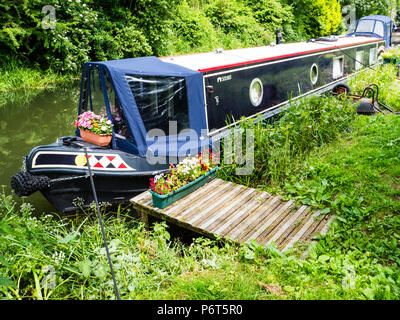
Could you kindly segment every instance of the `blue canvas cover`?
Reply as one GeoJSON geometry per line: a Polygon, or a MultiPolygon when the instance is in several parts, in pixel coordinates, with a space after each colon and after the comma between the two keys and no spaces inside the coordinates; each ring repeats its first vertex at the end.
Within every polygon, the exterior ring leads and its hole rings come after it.
{"type": "Polygon", "coordinates": [[[371,36],[379,38],[383,38],[386,42],[386,47],[389,47],[391,44],[391,31],[393,28],[394,23],[392,19],[390,17],[382,15],[369,15],[371,16],[366,16],[361,18],[355,22],[354,29],[355,30],[348,31],[347,36],[359,35],[364,36],[371,36]],[[378,21],[382,23],[384,28],[383,32],[383,36],[376,33],[375,30],[375,26],[373,26],[371,32],[360,32],[356,29],[361,21],[367,21],[365,20],[370,20],[374,22],[374,24],[378,21]]]}
{"type": "MultiPolygon", "coordinates": [[[[106,69],[111,78],[111,81],[118,99],[123,108],[124,115],[135,141],[131,141],[115,138],[117,147],[121,150],[141,156],[145,156],[148,149],[148,142],[146,142],[146,136],[147,132],[138,109],[134,96],[125,77],[128,73],[143,76],[161,76],[184,77],[186,83],[189,123],[190,129],[194,129],[200,138],[201,130],[206,128],[206,124],[203,89],[203,74],[200,72],[170,63],[165,62],[154,56],[135,58],[98,62],[90,62],[84,64],[83,70],[87,67],[96,66],[106,69]]],[[[176,142],[176,137],[168,136],[166,144],[170,138],[176,142]]],[[[171,152],[176,153],[175,146],[171,152]]],[[[172,149],[167,147],[166,150],[172,149]]]]}

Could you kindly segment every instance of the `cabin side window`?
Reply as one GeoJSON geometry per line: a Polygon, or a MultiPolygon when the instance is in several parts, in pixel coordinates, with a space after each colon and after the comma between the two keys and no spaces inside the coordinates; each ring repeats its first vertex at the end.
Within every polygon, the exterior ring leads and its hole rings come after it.
{"type": "Polygon", "coordinates": [[[374,26],[375,22],[376,21],[367,19],[365,20],[360,20],[357,26],[356,32],[365,33],[372,33],[374,26]]]}
{"type": "Polygon", "coordinates": [[[383,38],[384,36],[384,27],[382,22],[380,21],[376,21],[375,27],[374,29],[374,33],[378,35],[383,38]]]}
{"type": "Polygon", "coordinates": [[[167,77],[145,76],[132,74],[124,75],[129,85],[146,130],[149,131],[153,129],[161,129],[167,135],[174,134],[169,132],[169,121],[176,121],[177,125],[177,133],[183,130],[189,128],[189,123],[187,97],[185,79],[182,77],[167,77]]]}
{"type": "Polygon", "coordinates": [[[361,69],[363,66],[363,51],[357,51],[356,54],[355,69],[356,71],[361,69]]]}
{"type": "MultiPolygon", "coordinates": [[[[107,70],[104,69],[104,75],[108,98],[109,100],[110,109],[113,120],[113,128],[115,133],[125,138],[130,141],[135,141],[128,126],[124,115],[123,108],[119,101],[117,97],[109,75],[107,70]]],[[[106,110],[104,105],[102,110],[102,114],[107,114],[106,110]]]]}
{"type": "Polygon", "coordinates": [[[104,96],[100,80],[99,69],[97,66],[89,68],[89,73],[87,81],[89,82],[88,103],[88,108],[96,114],[101,114],[103,107],[105,110],[105,103],[104,96]]]}
{"type": "Polygon", "coordinates": [[[344,56],[339,56],[341,57],[337,57],[333,58],[333,68],[332,73],[333,79],[337,79],[343,76],[344,72],[344,56]]]}
{"type": "Polygon", "coordinates": [[[370,65],[374,65],[376,63],[377,59],[377,57],[376,48],[371,48],[369,52],[369,63],[370,65]]]}

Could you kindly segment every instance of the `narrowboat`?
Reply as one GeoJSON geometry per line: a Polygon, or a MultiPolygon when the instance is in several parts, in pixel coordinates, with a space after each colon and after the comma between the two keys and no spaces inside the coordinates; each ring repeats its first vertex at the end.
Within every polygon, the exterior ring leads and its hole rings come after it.
{"type": "Polygon", "coordinates": [[[102,147],[84,141],[77,130],[75,136],[59,137],[55,143],[35,147],[24,159],[21,171],[12,176],[11,184],[17,195],[26,196],[38,190],[61,212],[76,211],[78,204],[88,206],[94,201],[88,171],[90,165],[99,201],[111,203],[127,202],[133,196],[149,188],[149,178],[166,171],[182,157],[199,152],[203,148],[208,148],[243,117],[260,117],[267,119],[279,114],[287,105],[290,99],[298,99],[306,95],[332,90],[343,90],[346,79],[363,68],[375,65],[380,53],[390,45],[390,35],[393,23],[389,17],[371,16],[359,21],[350,34],[320,38],[298,43],[279,43],[260,47],[210,52],[157,58],[153,56],[107,61],[84,63],[82,69],[78,114],[90,110],[97,114],[104,114],[113,124],[112,140],[108,146],[102,147]]]}

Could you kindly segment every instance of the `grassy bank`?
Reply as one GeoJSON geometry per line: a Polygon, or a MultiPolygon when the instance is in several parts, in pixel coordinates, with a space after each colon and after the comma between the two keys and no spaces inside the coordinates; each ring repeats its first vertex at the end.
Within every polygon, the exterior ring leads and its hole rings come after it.
{"type": "MultiPolygon", "coordinates": [[[[297,172],[289,175],[283,189],[301,202],[317,206],[322,205],[338,217],[328,234],[312,246],[306,259],[300,259],[301,246],[286,254],[276,251],[273,246],[266,248],[252,244],[240,246],[199,238],[189,245],[171,238],[165,224],[156,224],[151,231],[146,231],[138,220],[130,218],[131,212],[121,211],[108,216],[105,223],[118,284],[123,299],[389,299],[400,298],[399,244],[400,234],[399,204],[400,118],[393,116],[380,117],[358,117],[349,124],[351,132],[340,136],[334,141],[310,152],[297,172]]],[[[98,224],[94,213],[87,213],[86,218],[64,221],[45,215],[38,219],[32,218],[32,208],[27,204],[16,207],[10,196],[2,195],[0,201],[1,296],[10,299],[106,299],[115,297],[98,224]],[[55,289],[46,288],[46,282],[51,280],[49,270],[55,270],[55,289]]]]}
{"type": "Polygon", "coordinates": [[[71,81],[79,79],[79,75],[67,74],[67,75],[54,72],[50,70],[43,71],[38,68],[33,68],[20,66],[15,63],[11,63],[10,65],[0,67],[0,94],[4,94],[7,92],[23,89],[48,89],[71,82],[71,81]]]}
{"type": "Polygon", "coordinates": [[[13,103],[19,105],[26,105],[44,90],[53,90],[61,86],[71,86],[79,81],[80,77],[78,74],[62,74],[49,70],[44,71],[38,68],[22,66],[14,62],[12,62],[5,66],[0,66],[0,108],[8,104],[13,103]]]}
{"type": "MultiPolygon", "coordinates": [[[[305,247],[302,243],[283,255],[273,246],[262,247],[252,243],[240,246],[220,241],[198,238],[188,244],[170,236],[176,234],[164,223],[157,223],[148,232],[128,208],[108,213],[104,219],[118,285],[122,299],[400,299],[400,117],[393,115],[357,116],[354,104],[346,100],[341,101],[328,97],[312,97],[293,107],[275,126],[262,126],[246,120],[242,127],[254,129],[256,146],[255,161],[256,170],[249,176],[234,176],[235,165],[224,165],[219,174],[223,178],[276,193],[320,209],[322,214],[337,216],[328,233],[310,246],[307,256],[302,256],[305,247]]],[[[0,297],[6,299],[114,299],[113,285],[96,216],[92,211],[65,220],[46,214],[34,219],[30,204],[17,206],[10,195],[2,193],[0,199],[0,297]]],[[[376,71],[390,73],[389,68],[376,71]]]]}

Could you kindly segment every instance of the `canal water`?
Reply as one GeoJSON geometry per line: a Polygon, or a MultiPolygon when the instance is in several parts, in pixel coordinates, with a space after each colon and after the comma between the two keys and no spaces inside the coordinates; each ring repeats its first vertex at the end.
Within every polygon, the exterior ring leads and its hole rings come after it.
{"type": "MultiPolygon", "coordinates": [[[[77,114],[79,99],[79,81],[68,86],[47,90],[34,89],[11,92],[7,97],[1,97],[0,106],[0,185],[6,195],[12,194],[12,190],[10,186],[10,177],[21,169],[23,156],[27,155],[31,149],[38,145],[42,145],[55,142],[58,137],[69,135],[74,135],[75,129],[74,124],[77,114]]],[[[15,194],[14,197],[18,203],[27,202],[31,203],[35,209],[34,214],[39,214],[43,212],[51,212],[56,210],[42,195],[40,192],[36,192],[30,196],[20,200],[15,194]]]]}

